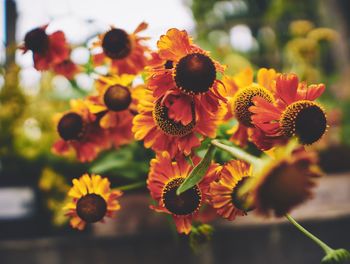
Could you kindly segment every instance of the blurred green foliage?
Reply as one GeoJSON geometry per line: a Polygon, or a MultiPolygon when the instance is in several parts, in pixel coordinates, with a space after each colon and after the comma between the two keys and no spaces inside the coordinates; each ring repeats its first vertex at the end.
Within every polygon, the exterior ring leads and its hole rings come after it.
{"type": "MultiPolygon", "coordinates": [[[[256,69],[262,67],[273,68],[281,72],[296,72],[300,79],[309,83],[325,83],[327,88],[321,99],[327,111],[342,112],[341,124],[336,124],[333,118],[337,116],[331,112],[329,121],[331,125],[328,132],[329,136],[324,137],[325,145],[339,144],[339,140],[345,144],[350,144],[349,136],[350,130],[350,94],[346,91],[350,90],[350,81],[348,77],[350,69],[349,61],[350,45],[346,41],[350,35],[350,19],[346,11],[350,6],[349,1],[343,0],[334,2],[313,0],[309,1],[295,0],[193,0],[188,3],[192,10],[196,25],[197,41],[202,46],[211,51],[215,58],[228,66],[227,74],[234,74],[249,66],[256,69]],[[248,29],[251,35],[250,45],[249,49],[238,49],[233,43],[239,38],[246,38],[246,36],[235,35],[234,30],[237,26],[244,30],[248,29]],[[342,30],[342,35],[336,30],[342,30]]],[[[219,136],[225,138],[225,129],[220,129],[219,136]]]]}

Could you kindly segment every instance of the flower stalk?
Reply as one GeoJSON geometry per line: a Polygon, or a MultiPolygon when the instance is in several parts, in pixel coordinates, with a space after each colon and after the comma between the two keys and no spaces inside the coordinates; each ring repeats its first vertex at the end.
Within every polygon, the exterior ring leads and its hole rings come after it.
{"type": "Polygon", "coordinates": [[[345,263],[350,260],[350,254],[347,250],[343,249],[336,249],[336,250],[330,247],[325,243],[307,230],[302,226],[292,217],[288,214],[285,215],[285,216],[289,222],[293,224],[295,227],[319,246],[322,248],[325,253],[325,257],[322,259],[321,263],[345,263]]]}
{"type": "Polygon", "coordinates": [[[334,250],[322,241],[307,230],[302,226],[292,217],[288,214],[285,215],[285,216],[289,222],[293,224],[297,229],[312,240],[323,249],[326,254],[330,253],[330,252],[334,250]]]}

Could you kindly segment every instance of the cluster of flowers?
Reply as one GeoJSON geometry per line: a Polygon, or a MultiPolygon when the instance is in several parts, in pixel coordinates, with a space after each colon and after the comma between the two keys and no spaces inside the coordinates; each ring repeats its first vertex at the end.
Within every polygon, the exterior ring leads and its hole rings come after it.
{"type": "MultiPolygon", "coordinates": [[[[138,36],[148,26],[142,22],[131,35],[118,28],[113,28],[101,35],[91,49],[100,51],[91,56],[95,65],[108,65],[110,74],[106,76],[100,76],[96,81],[96,93],[85,98],[71,101],[71,109],[55,118],[60,139],[53,145],[53,151],[61,155],[73,149],[81,163],[95,159],[98,153],[113,146],[117,148],[134,140],[143,140],[145,148],[152,148],[157,156],[151,161],[147,184],[149,191],[156,204],[150,207],[156,211],[172,215],[179,233],[190,234],[193,220],[200,221],[203,217],[203,208],[213,208],[218,215],[229,220],[245,215],[251,210],[265,216],[272,214],[282,216],[311,196],[311,189],[314,185],[314,179],[320,175],[315,154],[289,143],[291,138],[297,138],[302,145],[309,145],[320,139],[327,129],[326,115],[321,105],[314,101],[324,92],[324,84],[310,85],[299,81],[295,74],[281,74],[272,69],[260,69],[254,82],[252,69],[247,69],[234,76],[225,76],[225,66],[212,59],[209,53],[195,44],[186,31],[171,28],[157,41],[157,51],[151,51],[144,43],[148,38],[138,36]],[[268,151],[269,156],[250,164],[245,160],[232,160],[223,165],[212,162],[200,182],[178,195],[177,190],[200,160],[194,151],[207,138],[215,138],[218,127],[234,118],[238,121],[238,125],[229,130],[233,142],[243,148],[250,141],[263,151],[268,151]],[[142,73],[146,76],[145,84],[134,86],[133,79],[142,73]]],[[[123,194],[118,190],[111,191],[109,180],[98,175],[85,175],[73,181],[73,186],[68,194],[73,199],[66,207],[73,227],[83,229],[87,223],[99,222],[121,208],[117,200],[123,194]]],[[[69,58],[69,47],[66,43],[62,31],[47,35],[44,27],[27,32],[23,49],[32,51],[36,69],[67,73],[69,79],[73,74],[69,58]]],[[[222,145],[216,141],[216,147],[222,145]]]]}

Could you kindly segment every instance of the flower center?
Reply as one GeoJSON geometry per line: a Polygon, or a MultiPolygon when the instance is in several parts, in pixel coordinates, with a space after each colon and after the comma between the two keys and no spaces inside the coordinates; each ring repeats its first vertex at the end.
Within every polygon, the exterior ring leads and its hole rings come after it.
{"type": "Polygon", "coordinates": [[[269,102],[273,102],[273,96],[270,91],[269,91],[263,87],[256,85],[252,85],[238,91],[236,95],[235,96],[233,109],[235,115],[239,122],[248,127],[253,127],[253,124],[251,122],[251,117],[252,113],[249,111],[249,107],[250,107],[255,104],[253,102],[254,97],[259,96],[263,98],[269,102]]]}
{"type": "Polygon", "coordinates": [[[212,86],[216,78],[216,69],[214,64],[212,60],[208,56],[198,53],[193,53],[187,55],[179,60],[176,66],[174,79],[177,85],[184,93],[189,94],[198,94],[207,92],[212,86]]]}
{"type": "Polygon", "coordinates": [[[66,113],[60,120],[57,127],[58,132],[61,138],[65,140],[76,140],[80,139],[83,135],[84,131],[84,122],[82,118],[79,114],[75,113],[66,113]]]}
{"type": "Polygon", "coordinates": [[[172,69],[173,67],[173,61],[169,60],[167,60],[164,65],[165,69],[172,69]]]}
{"type": "Polygon", "coordinates": [[[154,107],[153,116],[154,119],[159,128],[166,134],[167,134],[171,136],[177,136],[179,137],[187,135],[192,132],[196,124],[195,117],[195,109],[193,101],[191,104],[192,116],[192,120],[189,124],[185,125],[184,126],[181,122],[177,122],[173,120],[168,117],[168,109],[165,105],[161,105],[161,100],[158,100],[154,107]]]}
{"type": "Polygon", "coordinates": [[[99,221],[102,220],[105,215],[107,211],[107,204],[105,200],[99,195],[92,193],[93,194],[88,194],[80,198],[77,203],[76,208],[77,214],[80,218],[86,222],[90,223],[94,223],[99,221]]]}
{"type": "Polygon", "coordinates": [[[131,98],[131,94],[128,88],[117,84],[117,85],[110,86],[106,91],[104,95],[104,102],[108,109],[112,111],[120,111],[124,110],[128,108],[132,100],[131,98]]]}
{"type": "Polygon", "coordinates": [[[167,210],[169,210],[172,214],[179,215],[187,215],[192,213],[199,209],[201,202],[202,195],[200,190],[197,185],[186,191],[177,196],[176,192],[177,188],[182,184],[185,178],[176,178],[167,183],[163,190],[162,196],[162,200],[167,210]]]}
{"type": "Polygon", "coordinates": [[[40,28],[36,28],[28,32],[25,36],[24,43],[25,41],[25,47],[35,53],[44,53],[47,51],[49,44],[49,39],[47,34],[46,34],[44,29],[40,28]]]}
{"type": "Polygon", "coordinates": [[[248,206],[247,203],[247,199],[249,195],[249,193],[247,193],[242,196],[240,196],[238,195],[239,191],[241,188],[247,181],[249,177],[250,176],[245,176],[247,177],[243,177],[236,185],[233,189],[231,196],[233,205],[240,210],[246,212],[248,212],[254,209],[254,207],[252,206],[248,206]]]}
{"type": "Polygon", "coordinates": [[[128,56],[131,51],[131,42],[128,35],[125,31],[121,29],[114,28],[112,29],[106,33],[102,41],[102,47],[105,54],[112,59],[122,59],[128,56]]]}
{"type": "Polygon", "coordinates": [[[290,137],[296,135],[299,139],[301,143],[306,145],[311,144],[315,142],[320,139],[325,132],[327,127],[327,121],[325,113],[321,106],[314,102],[305,100],[301,100],[292,104],[287,107],[283,113],[280,121],[280,125],[282,130],[283,135],[290,137]]]}

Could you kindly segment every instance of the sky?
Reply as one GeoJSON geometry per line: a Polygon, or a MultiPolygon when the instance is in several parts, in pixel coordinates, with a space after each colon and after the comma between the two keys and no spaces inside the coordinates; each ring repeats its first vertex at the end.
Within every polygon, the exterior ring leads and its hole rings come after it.
{"type": "Polygon", "coordinates": [[[94,0],[17,0],[18,11],[19,15],[18,20],[17,39],[22,40],[26,32],[35,27],[48,23],[52,20],[49,30],[55,30],[60,29],[64,31],[71,42],[78,43],[83,41],[94,33],[104,31],[111,25],[122,28],[128,31],[133,31],[140,22],[144,21],[150,24],[146,34],[152,37],[153,44],[160,35],[165,33],[168,28],[175,27],[191,31],[194,26],[191,11],[183,4],[182,0],[104,0],[92,1],[94,0]]]}
{"type": "MultiPolygon", "coordinates": [[[[100,33],[107,31],[112,25],[123,29],[131,33],[141,22],[146,22],[150,25],[143,35],[151,38],[148,44],[151,48],[155,48],[160,35],[165,34],[168,29],[174,27],[192,32],[194,28],[194,24],[191,11],[183,2],[184,0],[129,0],[125,1],[117,0],[59,0],[16,0],[18,17],[17,21],[16,36],[17,44],[22,42],[26,33],[32,29],[49,23],[48,33],[58,30],[63,30],[69,42],[74,45],[78,45],[83,43],[88,39],[100,33]]],[[[23,55],[18,49],[16,56],[16,61],[22,68],[20,75],[21,83],[28,89],[25,89],[29,94],[37,92],[41,74],[33,69],[33,61],[30,52],[23,55]]],[[[0,0],[0,37],[1,43],[4,43],[5,25],[5,16],[4,12],[5,0],[0,0]]],[[[0,46],[0,60],[3,61],[4,57],[4,45],[0,46]]],[[[91,80],[85,78],[88,83],[87,85],[91,84],[91,80]]],[[[4,79],[0,78],[0,85],[1,87],[4,79]]]]}
{"type": "MultiPolygon", "coordinates": [[[[149,23],[149,28],[144,33],[152,38],[149,42],[150,47],[155,47],[156,42],[160,35],[165,33],[168,28],[175,27],[188,30],[189,32],[193,31],[194,25],[192,15],[190,9],[182,3],[186,0],[129,0],[125,1],[117,0],[54,0],[16,0],[18,13],[16,39],[19,44],[23,40],[26,32],[36,27],[44,25],[49,23],[48,32],[58,30],[63,30],[69,42],[73,44],[80,44],[90,37],[108,30],[111,25],[122,28],[131,33],[142,21],[149,23]]],[[[0,40],[2,44],[4,43],[5,25],[5,0],[0,0],[0,40]]],[[[28,60],[25,56],[22,62],[20,56],[17,56],[18,63],[23,67],[29,66],[28,60]]],[[[4,45],[1,45],[1,58],[3,58],[4,49],[4,45]]]]}
{"type": "MultiPolygon", "coordinates": [[[[107,31],[111,25],[124,29],[128,32],[132,32],[140,22],[147,22],[150,26],[143,34],[151,38],[148,44],[151,48],[155,48],[160,35],[165,34],[168,29],[174,27],[187,30],[190,34],[194,32],[194,22],[191,11],[184,2],[188,0],[97,0],[26,0],[16,0],[18,14],[16,36],[17,43],[21,43],[26,33],[32,29],[49,23],[48,33],[58,30],[63,30],[69,42],[74,45],[78,45],[83,43],[88,39],[100,33],[107,31]]],[[[29,94],[37,92],[41,74],[33,69],[33,60],[30,52],[23,55],[19,49],[16,54],[16,61],[22,68],[20,75],[22,82],[29,94]]],[[[249,50],[253,44],[250,29],[243,25],[232,29],[230,33],[231,41],[231,45],[237,49],[243,51],[249,50]]],[[[0,21],[1,25],[0,30],[1,43],[4,43],[4,6],[5,0],[0,0],[0,21]]],[[[2,44],[0,48],[0,60],[4,59],[4,48],[2,44]]],[[[83,56],[82,53],[73,51],[72,55],[83,56]]],[[[87,86],[91,86],[91,80],[88,80],[85,75],[87,86]]],[[[0,86],[2,86],[3,81],[0,75],[0,86]]]]}

